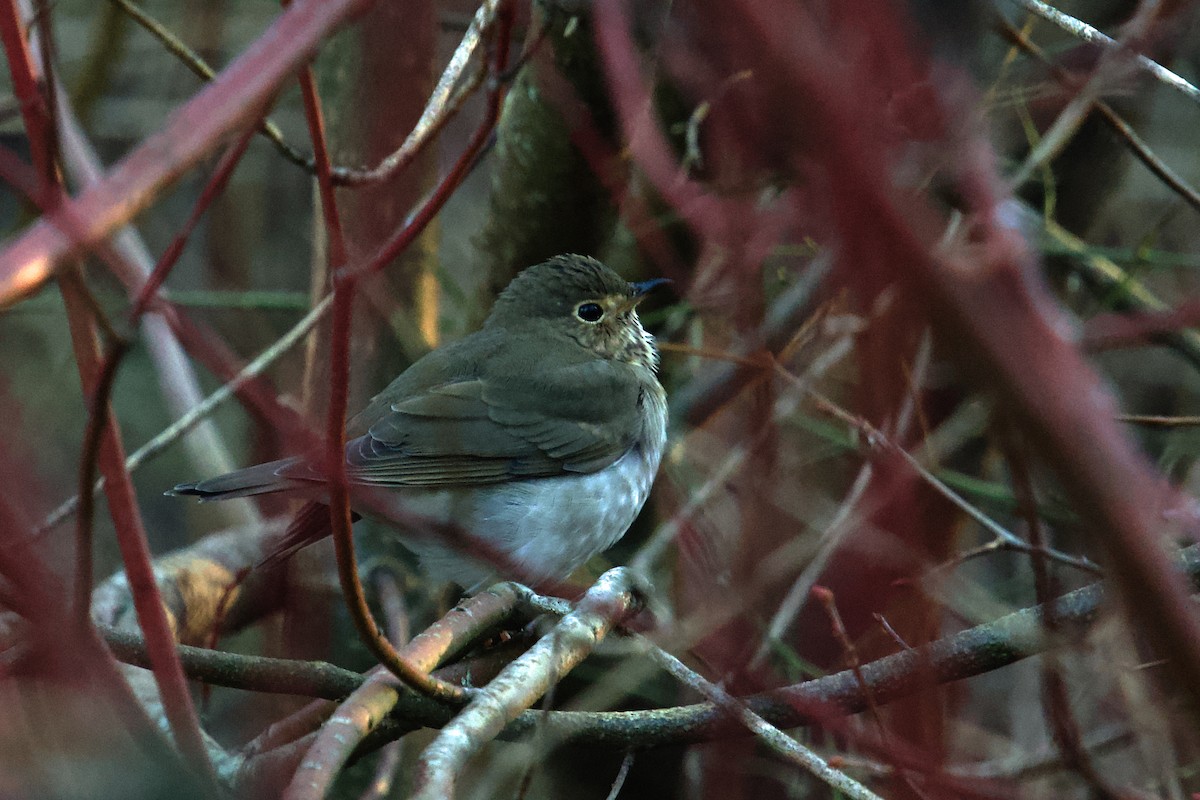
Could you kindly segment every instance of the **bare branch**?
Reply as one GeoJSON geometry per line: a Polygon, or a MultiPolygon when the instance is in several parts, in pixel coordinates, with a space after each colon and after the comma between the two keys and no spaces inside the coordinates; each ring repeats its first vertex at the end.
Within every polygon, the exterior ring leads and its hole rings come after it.
{"type": "MultiPolygon", "coordinates": [[[[1114,49],[1123,47],[1120,43],[1083,21],[1066,14],[1040,0],[1009,0],[1009,1],[1040,17],[1049,21],[1084,41],[1114,49]]],[[[1143,55],[1134,54],[1134,61],[1138,66],[1161,82],[1178,91],[1196,103],[1200,103],[1200,90],[1180,76],[1143,55]]]]}
{"type": "Polygon", "coordinates": [[[770,749],[787,760],[799,766],[838,792],[856,800],[882,800],[879,796],[854,779],[833,767],[816,753],[785,734],[753,711],[742,701],[732,696],[722,688],[708,681],[670,653],[646,642],[651,657],[677,679],[706,696],[717,706],[734,717],[770,749]]]}
{"type": "Polygon", "coordinates": [[[422,755],[412,796],[418,800],[433,800],[452,796],[457,777],[469,756],[501,732],[507,722],[516,718],[589,654],[611,629],[640,608],[633,589],[632,573],[623,568],[616,568],[604,574],[587,593],[574,611],[563,618],[550,633],[507,667],[481,691],[441,732],[422,755]]]}

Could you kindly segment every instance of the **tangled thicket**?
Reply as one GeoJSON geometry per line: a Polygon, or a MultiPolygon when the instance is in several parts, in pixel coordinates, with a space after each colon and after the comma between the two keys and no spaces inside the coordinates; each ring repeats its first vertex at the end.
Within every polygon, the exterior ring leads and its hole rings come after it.
{"type": "Polygon", "coordinates": [[[6,237],[0,255],[0,792],[10,797],[325,796],[1083,797],[1186,797],[1197,791],[1200,626],[1190,594],[1200,571],[1194,442],[1200,306],[1193,297],[1200,168],[1190,150],[1198,99],[1193,3],[1077,2],[1059,11],[1036,0],[628,2],[293,0],[282,8],[9,0],[0,9],[9,80],[0,123],[0,198],[6,237]],[[344,526],[279,569],[253,569],[295,510],[285,498],[193,506],[159,495],[177,481],[336,443],[346,415],[419,355],[478,327],[495,292],[523,267],[563,251],[596,254],[628,278],[671,277],[676,294],[644,315],[660,342],[672,420],[669,450],[647,511],[617,547],[560,587],[497,586],[462,603],[421,579],[383,520],[344,526]],[[364,595],[385,639],[366,618],[346,611],[343,593],[364,595]]]}

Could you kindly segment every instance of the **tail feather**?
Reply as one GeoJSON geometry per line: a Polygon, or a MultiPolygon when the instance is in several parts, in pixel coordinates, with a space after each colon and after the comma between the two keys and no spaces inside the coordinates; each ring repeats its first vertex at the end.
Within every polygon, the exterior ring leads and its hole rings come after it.
{"type": "Polygon", "coordinates": [[[182,483],[165,493],[174,496],[186,495],[199,497],[202,501],[238,498],[312,486],[310,482],[287,477],[282,473],[299,463],[299,459],[291,458],[257,465],[223,475],[196,482],[182,483]]]}
{"type": "MultiPolygon", "coordinates": [[[[201,501],[230,499],[297,489],[308,489],[310,496],[314,487],[319,486],[319,477],[315,475],[310,479],[293,476],[309,474],[302,459],[292,458],[257,465],[202,481],[179,484],[165,494],[176,496],[185,495],[199,497],[201,501]]],[[[254,569],[267,569],[281,564],[299,550],[330,535],[332,529],[329,508],[324,502],[310,501],[301,508],[284,533],[274,541],[267,544],[265,553],[254,569]]],[[[352,512],[352,522],[362,517],[352,512]]]]}
{"type": "MultiPolygon", "coordinates": [[[[297,513],[282,536],[269,544],[266,552],[260,561],[255,565],[255,569],[268,569],[283,563],[298,551],[331,535],[332,529],[329,506],[320,502],[312,501],[305,504],[297,513]]],[[[352,511],[352,521],[356,521],[362,517],[352,511]]]]}

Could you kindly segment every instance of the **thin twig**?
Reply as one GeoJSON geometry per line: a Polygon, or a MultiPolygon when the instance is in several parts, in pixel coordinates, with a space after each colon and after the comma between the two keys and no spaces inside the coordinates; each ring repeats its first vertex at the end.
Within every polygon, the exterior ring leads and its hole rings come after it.
{"type": "MultiPolygon", "coordinates": [[[[164,25],[131,0],[110,0],[114,5],[156,39],[166,50],[183,64],[194,74],[206,82],[212,81],[218,72],[206,62],[201,55],[196,52],[164,25]]],[[[313,160],[300,152],[288,143],[278,125],[268,118],[261,122],[259,130],[287,160],[310,171],[314,170],[313,160]]]]}
{"type": "Polygon", "coordinates": [[[84,502],[77,520],[73,609],[75,622],[82,629],[90,622],[90,601],[94,584],[93,553],[94,497],[86,488],[94,484],[99,450],[106,425],[111,416],[110,398],[118,369],[130,346],[129,342],[121,337],[110,341],[107,351],[101,362],[97,379],[88,402],[88,413],[81,451],[78,484],[84,502]]]}
{"type": "Polygon", "coordinates": [[[654,660],[678,680],[701,693],[722,710],[735,718],[776,754],[799,766],[838,792],[854,800],[882,800],[879,796],[872,792],[865,786],[844,773],[831,767],[828,762],[765,720],[742,701],[706,679],[688,667],[676,657],[646,640],[647,651],[654,660]]]}
{"type": "MultiPolygon", "coordinates": [[[[141,337],[157,369],[160,385],[172,413],[182,415],[204,397],[194,368],[167,320],[153,309],[143,320],[141,337]]],[[[65,169],[78,185],[88,186],[101,178],[101,164],[68,103],[66,92],[60,88],[57,92],[60,143],[65,169]]],[[[209,422],[196,427],[185,443],[193,462],[202,463],[220,472],[233,470],[234,463],[225,444],[220,438],[213,423],[209,422]]],[[[131,225],[117,230],[110,240],[114,253],[142,276],[152,274],[154,263],[145,244],[131,225]]],[[[261,518],[250,503],[230,504],[224,513],[232,524],[261,525],[261,518]]]]}
{"type": "MultiPolygon", "coordinates": [[[[764,443],[770,434],[771,426],[764,426],[753,440],[734,446],[701,487],[691,492],[686,505],[657,527],[629,562],[630,567],[644,576],[650,576],[655,565],[686,524],[695,517],[753,452],[764,443]]],[[[842,361],[852,350],[853,334],[847,333],[833,342],[822,355],[807,366],[803,376],[806,381],[815,380],[842,361]]],[[[726,376],[740,390],[754,380],[758,380],[769,362],[734,354],[717,353],[705,350],[699,352],[706,357],[733,361],[746,368],[738,376],[726,376]]],[[[772,420],[784,419],[799,407],[801,392],[790,392],[779,397],[772,412],[772,420]]],[[[785,342],[778,345],[781,351],[788,346],[785,342]]],[[[674,346],[663,349],[673,350],[674,346]]]]}
{"type": "MultiPolygon", "coordinates": [[[[1070,16],[1039,0],[1008,0],[1011,2],[1051,22],[1082,40],[1109,48],[1122,48],[1121,44],[1097,29],[1078,19],[1070,16]]],[[[1135,64],[1161,82],[1177,90],[1196,103],[1200,103],[1200,90],[1180,76],[1142,54],[1133,54],[1135,64]]]]}
{"type": "MultiPolygon", "coordinates": [[[[950,767],[952,774],[969,779],[986,779],[1009,778],[1021,781],[1036,779],[1069,768],[1064,762],[1056,746],[1050,746],[1041,751],[1029,754],[1022,754],[995,760],[950,767]]],[[[1131,742],[1135,737],[1124,723],[1105,727],[1086,736],[1083,745],[1091,756],[1104,755],[1131,742]]]]}
{"type": "MultiPolygon", "coordinates": [[[[1091,251],[1085,242],[1052,220],[1043,217],[1024,205],[1016,206],[1024,219],[1039,226],[1050,240],[1068,249],[1078,266],[1078,272],[1089,286],[1097,287],[1112,295],[1115,307],[1141,312],[1166,312],[1170,307],[1143,283],[1109,258],[1091,251]]],[[[1161,341],[1194,366],[1200,369],[1200,332],[1192,329],[1186,314],[1182,318],[1171,320],[1171,329],[1153,337],[1161,341]]]]}
{"type": "MultiPolygon", "coordinates": [[[[285,334],[246,365],[230,380],[223,384],[176,421],[129,455],[125,463],[126,470],[132,472],[167,448],[215,411],[223,403],[234,396],[239,389],[261,374],[305,336],[329,311],[333,296],[326,296],[285,334]]],[[[35,535],[41,535],[53,528],[78,509],[80,496],[76,495],[66,501],[48,515],[38,527],[35,535]]],[[[93,485],[93,493],[99,492],[105,485],[102,478],[93,485]]]]}
{"type": "MultiPolygon", "coordinates": [[[[480,35],[493,21],[497,0],[487,0],[480,7],[467,26],[462,39],[446,67],[419,121],[399,149],[386,157],[374,168],[330,165],[330,174],[334,185],[351,186],[382,181],[399,171],[444,127],[481,83],[485,70],[478,71],[462,87],[458,86],[469,62],[480,42],[480,35]]],[[[161,43],[163,47],[203,81],[210,82],[216,77],[217,71],[168,28],[131,0],[110,0],[119,8],[161,43]]],[[[277,124],[266,118],[259,129],[285,159],[313,174],[317,174],[318,157],[305,155],[287,141],[277,124]]]]}
{"type": "Polygon", "coordinates": [[[1200,426],[1200,416],[1172,416],[1125,414],[1120,414],[1115,417],[1120,422],[1146,426],[1174,428],[1175,427],[1191,427],[1200,426]]]}
{"type": "Polygon", "coordinates": [[[817,597],[826,612],[835,638],[842,649],[844,664],[854,675],[863,691],[871,718],[882,737],[885,730],[878,706],[861,672],[861,660],[858,655],[857,649],[851,640],[838,610],[833,592],[825,586],[813,586],[812,594],[817,597]]]}
{"type": "Polygon", "coordinates": [[[477,10],[446,68],[437,83],[417,123],[398,149],[386,157],[374,168],[352,172],[334,172],[340,184],[349,185],[384,181],[410,164],[427,142],[442,129],[461,107],[467,97],[481,85],[488,71],[488,64],[484,61],[465,85],[456,90],[473,54],[478,48],[484,32],[490,30],[495,22],[499,0],[485,0],[477,10]]]}
{"type": "Polygon", "coordinates": [[[631,749],[627,751],[623,758],[617,774],[607,795],[606,800],[617,800],[624,785],[626,779],[634,761],[635,755],[635,751],[631,749]]]}
{"type": "MultiPolygon", "coordinates": [[[[1106,123],[1123,139],[1127,146],[1144,165],[1195,210],[1200,211],[1200,193],[1154,153],[1150,147],[1124,119],[1107,103],[1098,99],[1093,99],[1092,106],[1106,123]]],[[[1040,48],[1025,34],[1002,17],[998,20],[1000,33],[1017,47],[1038,59],[1062,85],[1071,85],[1073,81],[1062,68],[1048,59],[1040,48]]]]}
{"type": "MultiPolygon", "coordinates": [[[[1007,546],[1024,552],[1028,550],[1029,545],[961,496],[925,467],[908,451],[893,442],[881,431],[862,418],[847,411],[820,393],[802,384],[786,367],[776,361],[776,370],[790,382],[800,385],[819,410],[849,425],[861,434],[866,447],[872,449],[883,448],[900,456],[917,474],[940,494],[997,538],[1003,540],[1007,546]]],[[[1103,574],[1100,568],[1086,557],[1068,554],[1052,549],[1047,549],[1047,554],[1055,560],[1081,570],[1097,575],[1103,574]]]]}
{"type": "MultiPolygon", "coordinates": [[[[837,511],[821,533],[818,551],[796,579],[773,615],[751,664],[763,663],[770,651],[781,639],[784,632],[800,612],[810,593],[844,538],[852,528],[856,520],[864,518],[871,512],[857,508],[874,474],[874,466],[868,461],[861,466],[837,511]]],[[[895,435],[903,437],[918,409],[916,389],[908,393],[891,429],[895,435]]],[[[928,370],[932,351],[932,340],[926,331],[916,354],[914,374],[921,376],[928,370]]]]}
{"type": "Polygon", "coordinates": [[[1014,438],[1013,432],[1006,427],[1002,434],[1006,459],[1011,473],[1019,510],[1028,525],[1031,546],[1030,561],[1033,570],[1036,598],[1046,609],[1043,620],[1051,645],[1044,654],[1041,672],[1043,713],[1064,760],[1080,775],[1100,800],[1118,800],[1121,796],[1098,772],[1083,744],[1083,738],[1072,710],[1062,664],[1055,647],[1060,626],[1053,604],[1046,605],[1059,591],[1059,582],[1048,568],[1046,552],[1046,538],[1036,508],[1036,501],[1026,460],[1014,438]]]}
{"type": "MultiPolygon", "coordinates": [[[[315,740],[301,753],[303,757],[284,794],[285,800],[313,800],[323,797],[340,770],[361,742],[401,700],[422,702],[428,707],[429,701],[411,692],[401,692],[404,683],[398,681],[383,667],[378,667],[342,702],[321,729],[315,740]]],[[[519,607],[523,594],[514,584],[500,584],[471,598],[415,638],[402,649],[403,658],[419,671],[430,672],[445,659],[459,652],[474,640],[505,620],[519,607]]],[[[305,713],[299,722],[304,725],[312,721],[312,714],[305,713]]]]}
{"type": "MultiPolygon", "coordinates": [[[[467,698],[466,691],[413,668],[380,633],[372,617],[357,573],[351,523],[349,488],[344,455],[349,372],[349,344],[353,302],[358,279],[381,269],[412,242],[429,223],[465,178],[485,144],[498,118],[504,91],[503,82],[495,81],[489,94],[487,113],[468,145],[446,177],[440,182],[430,197],[404,226],[363,263],[344,267],[334,274],[333,311],[330,351],[330,398],[326,422],[326,469],[331,523],[341,587],[360,637],[376,657],[406,683],[430,697],[458,703],[467,698]]],[[[513,18],[513,6],[502,1],[497,9],[491,68],[493,76],[501,74],[507,64],[509,39],[513,18]]]]}
{"type": "MultiPolygon", "coordinates": [[[[415,800],[439,800],[452,796],[458,776],[470,755],[491,740],[589,654],[614,626],[621,623],[641,607],[633,589],[634,582],[631,571],[619,567],[607,572],[599,578],[572,612],[561,619],[550,633],[510,664],[479,693],[438,735],[420,757],[412,795],[415,800]]],[[[542,717],[553,712],[541,711],[534,716],[542,717]]]]}

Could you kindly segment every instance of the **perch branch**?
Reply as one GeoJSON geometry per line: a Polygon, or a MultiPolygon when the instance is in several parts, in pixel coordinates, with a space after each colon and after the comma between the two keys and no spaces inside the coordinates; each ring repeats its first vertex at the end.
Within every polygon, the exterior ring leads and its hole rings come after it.
{"type": "Polygon", "coordinates": [[[640,607],[633,588],[632,573],[623,568],[616,568],[604,574],[586,594],[574,611],[561,619],[552,632],[502,670],[440,733],[420,757],[412,795],[417,800],[430,800],[452,797],[457,778],[469,756],[502,731],[506,723],[517,717],[589,654],[614,626],[627,618],[640,607]]]}

